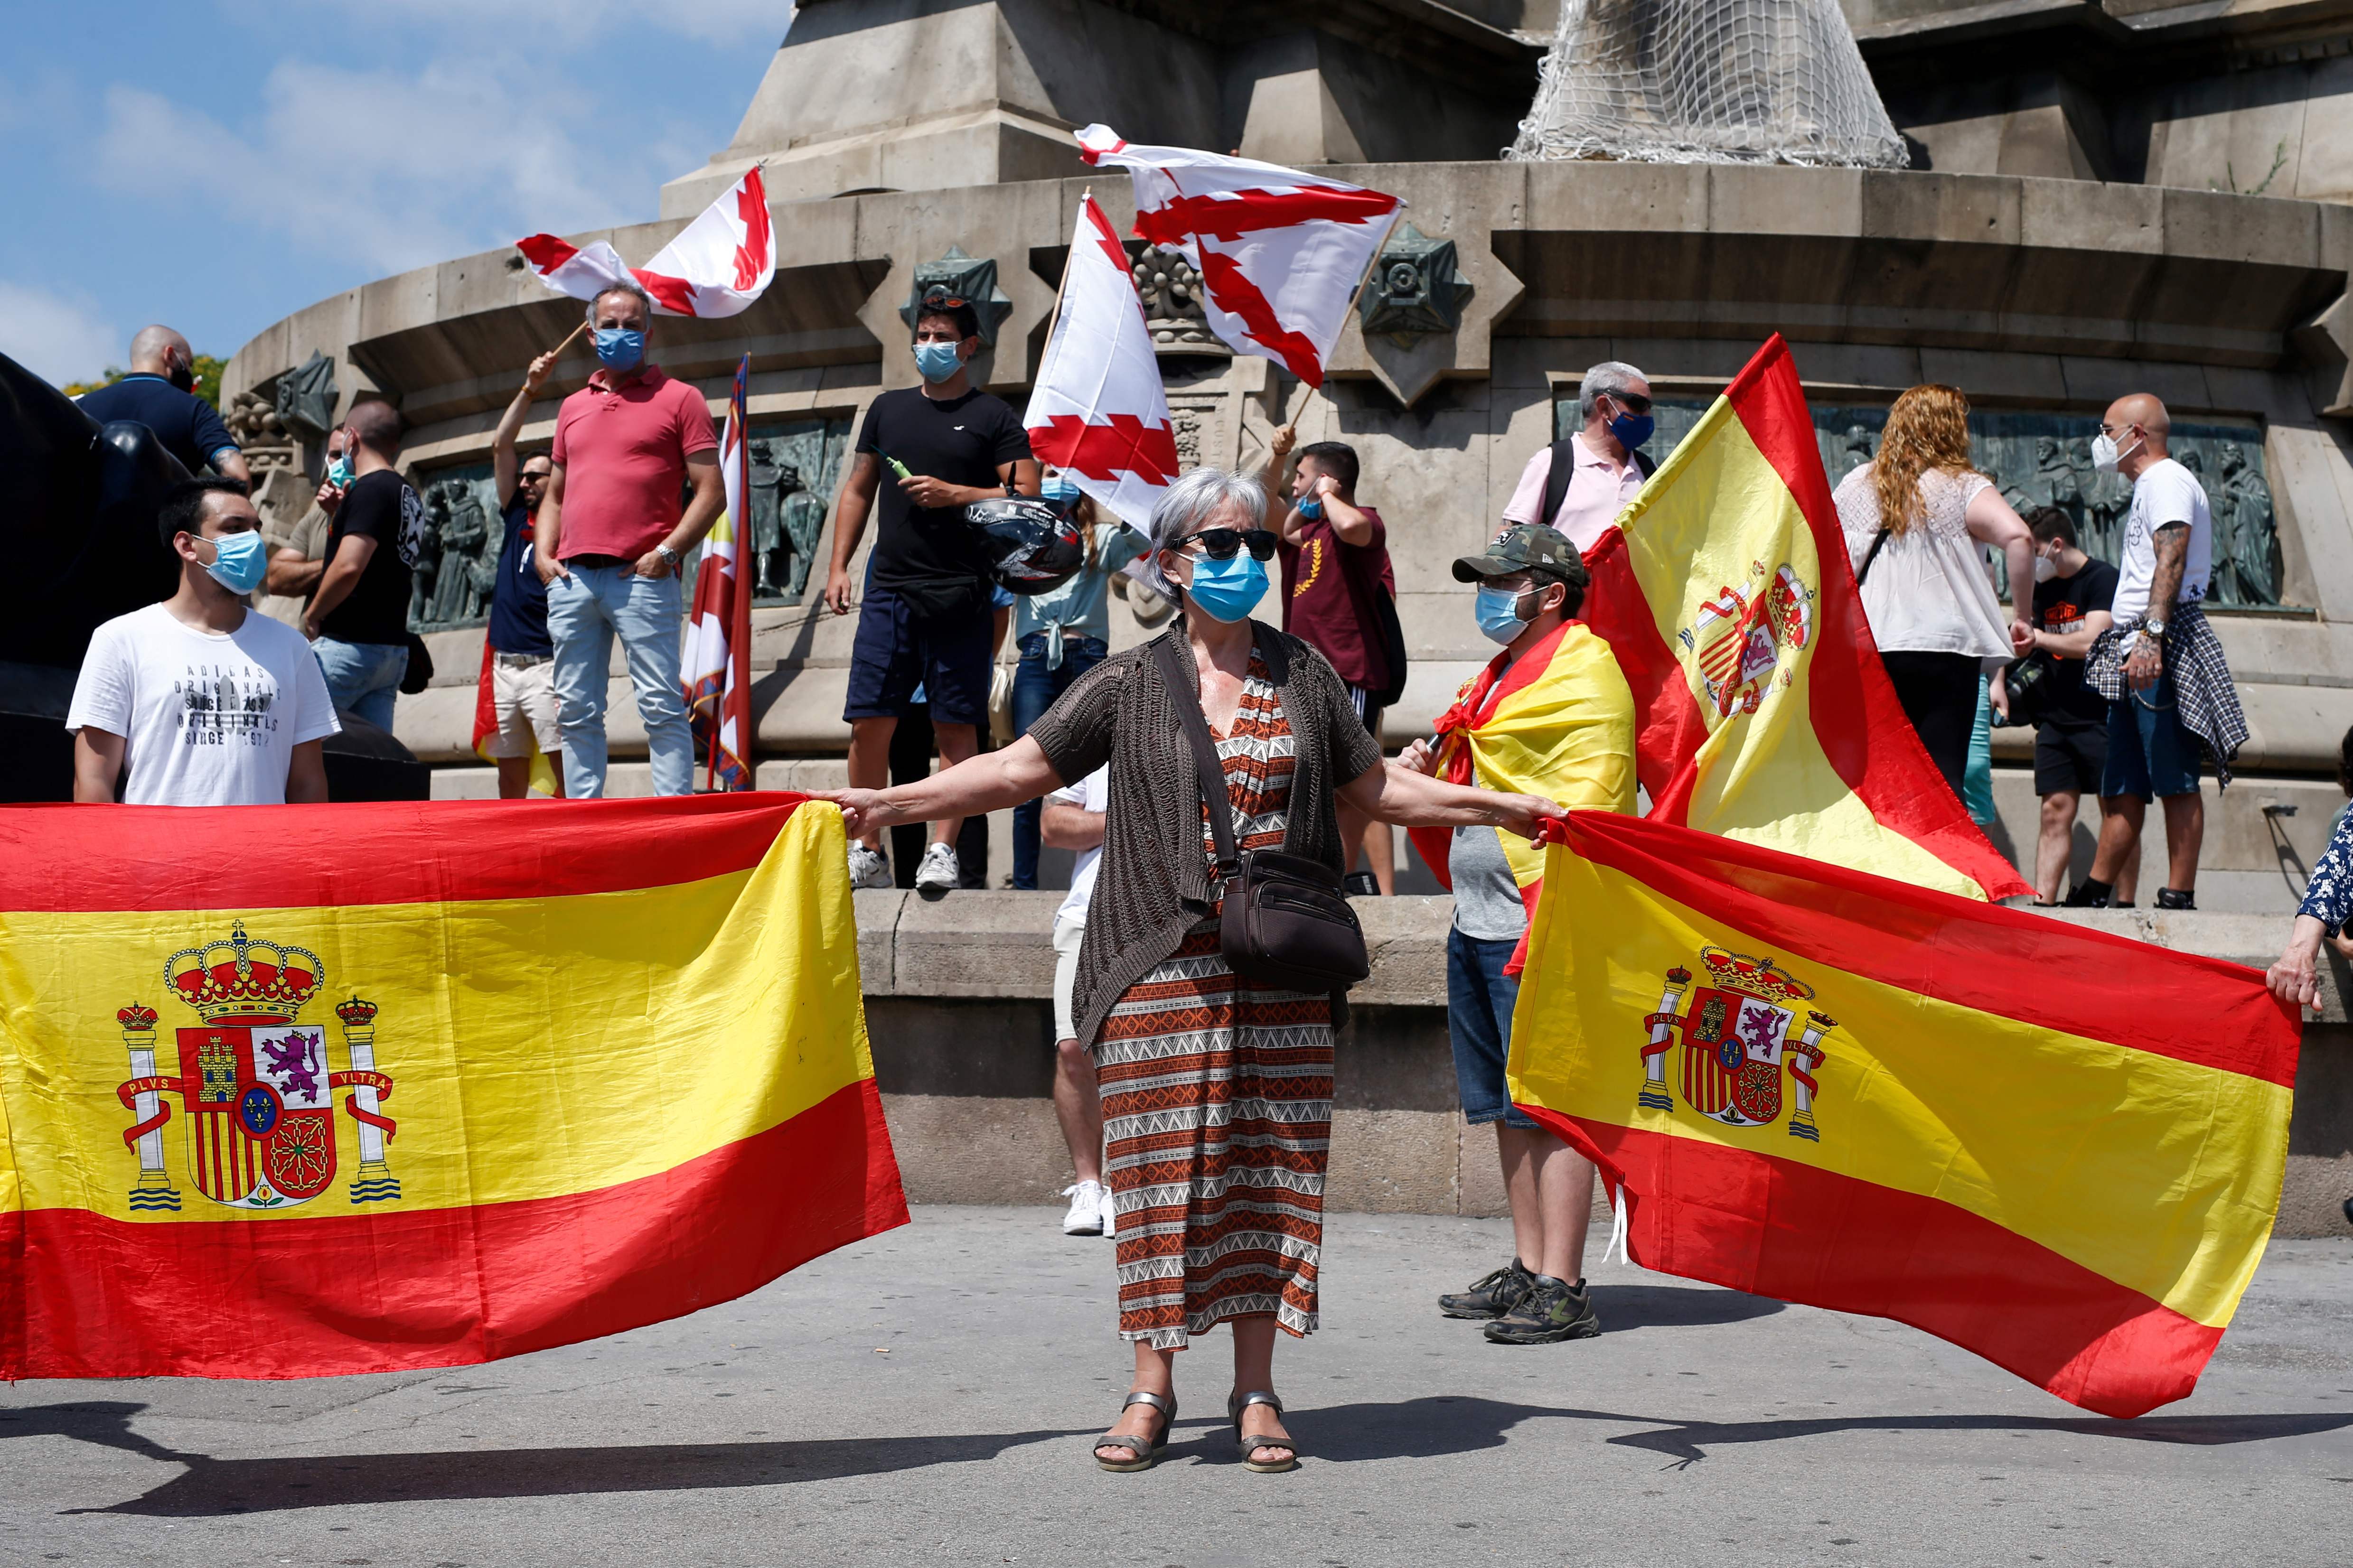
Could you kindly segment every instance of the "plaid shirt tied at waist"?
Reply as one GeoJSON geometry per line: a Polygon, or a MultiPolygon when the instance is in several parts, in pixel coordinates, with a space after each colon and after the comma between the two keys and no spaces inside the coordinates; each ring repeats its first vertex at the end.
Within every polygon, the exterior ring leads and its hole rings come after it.
{"type": "MultiPolygon", "coordinates": [[[[2162,640],[2164,671],[2170,677],[2180,722],[2201,740],[2221,788],[2231,783],[2230,762],[2248,738],[2248,730],[2222,648],[2201,608],[2194,603],[2176,605],[2162,640]]],[[[2091,687],[2112,702],[2123,700],[2129,692],[2123,668],[2140,621],[2101,633],[2087,656],[2085,677],[2091,687]]]]}

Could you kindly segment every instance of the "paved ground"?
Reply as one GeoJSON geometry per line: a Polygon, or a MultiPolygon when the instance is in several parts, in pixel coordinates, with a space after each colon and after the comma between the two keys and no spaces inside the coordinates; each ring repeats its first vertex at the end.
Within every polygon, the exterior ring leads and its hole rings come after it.
{"type": "Polygon", "coordinates": [[[129,1564],[333,1563],[521,1568],[532,1564],[1112,1563],[1143,1568],[1474,1563],[2327,1564],[2353,1558],[2353,1244],[2278,1244],[2193,1400],[2131,1424],[2090,1417],[1913,1330],[1749,1298],[1611,1265],[1595,1272],[1606,1334],[1585,1344],[1507,1351],[1424,1305],[1508,1250],[1499,1224],[1410,1216],[1337,1216],[1327,1237],[1325,1331],[1277,1363],[1308,1463],[1289,1477],[1247,1475],[1221,1432],[1226,1342],[1219,1334],[1180,1361],[1181,1432],[1169,1461],[1142,1477],[1099,1474],[1085,1451],[1125,1386],[1125,1356],[1112,1336],[1108,1247],[1060,1237],[1052,1210],[927,1208],[911,1227],[827,1258],[743,1301],[616,1339],[453,1373],[280,1384],[28,1383],[0,1390],[0,1562],[129,1564]]]}

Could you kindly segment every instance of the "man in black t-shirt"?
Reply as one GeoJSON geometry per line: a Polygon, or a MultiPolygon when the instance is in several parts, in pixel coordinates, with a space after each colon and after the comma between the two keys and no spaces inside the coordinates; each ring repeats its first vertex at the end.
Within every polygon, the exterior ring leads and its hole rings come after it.
{"type": "Polygon", "coordinates": [[[407,614],[412,589],[412,569],[423,542],[427,521],[422,501],[394,468],[400,447],[401,418],[388,403],[374,399],[354,404],[345,417],[346,448],[355,477],[332,505],[324,571],[301,628],[311,639],[336,709],[390,732],[396,698],[407,664],[407,614]]]}
{"type": "MultiPolygon", "coordinates": [[[[2107,752],[2108,702],[2085,681],[2085,658],[2094,638],[2113,623],[2111,608],[2119,576],[2116,567],[2090,556],[2078,546],[2075,523],[2065,510],[2046,505],[2027,514],[2036,552],[2036,583],[2033,604],[2034,646],[2042,669],[2036,703],[2035,787],[2042,805],[2034,879],[2038,901],[2047,905],[2059,901],[2071,862],[2073,831],[2084,793],[2098,792],[2107,752]]],[[[2007,718],[2012,697],[2005,671],[1995,676],[1990,700],[2007,718]]],[[[2128,879],[2118,888],[2117,903],[2129,905],[2134,883],[2128,879]]]]}
{"type": "MultiPolygon", "coordinates": [[[[934,293],[920,307],[913,342],[922,385],[881,394],[868,408],[841,492],[825,603],[835,614],[849,614],[854,596],[849,567],[879,495],[881,519],[854,641],[845,717],[853,729],[847,770],[851,788],[887,788],[891,737],[919,687],[925,695],[944,765],[975,755],[987,712],[993,652],[990,584],[977,536],[963,519],[966,505],[1014,489],[1035,495],[1040,476],[1020,421],[1005,403],[972,385],[966,367],[980,347],[977,313],[964,300],[934,293]]],[[[919,889],[943,891],[958,884],[955,842],[960,820],[936,821],[914,882],[919,889]]],[[[893,882],[878,832],[849,848],[852,886],[888,889],[893,882]]]]}

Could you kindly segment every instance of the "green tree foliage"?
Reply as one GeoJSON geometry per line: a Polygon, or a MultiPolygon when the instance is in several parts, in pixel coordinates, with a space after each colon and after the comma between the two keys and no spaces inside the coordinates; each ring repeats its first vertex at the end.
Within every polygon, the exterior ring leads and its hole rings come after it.
{"type": "MultiPolygon", "coordinates": [[[[220,357],[198,353],[194,360],[195,394],[209,404],[218,408],[220,383],[226,362],[220,357]]],[[[120,381],[129,373],[118,366],[108,366],[95,381],[68,383],[62,389],[68,395],[77,397],[120,381]]]]}

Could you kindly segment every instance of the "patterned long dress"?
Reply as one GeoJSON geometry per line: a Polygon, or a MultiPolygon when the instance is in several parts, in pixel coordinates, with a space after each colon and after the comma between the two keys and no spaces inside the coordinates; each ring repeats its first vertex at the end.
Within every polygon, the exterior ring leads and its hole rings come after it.
{"type": "MultiPolygon", "coordinates": [[[[1121,1338],[1175,1351],[1227,1319],[1272,1315],[1283,1330],[1302,1337],[1315,1329],[1324,1174],[1328,1154],[1334,1057],[1329,999],[1240,981],[1221,957],[1219,920],[1213,915],[1188,931],[1176,952],[1131,986],[1110,1013],[1096,1048],[1110,1184],[1114,1194],[1121,1338]]],[[[1239,847],[1279,848],[1285,838],[1295,742],[1268,670],[1254,653],[1230,732],[1219,740],[1239,847]]],[[[1204,854],[1215,859],[1206,805],[1202,813],[1204,854]]]]}

